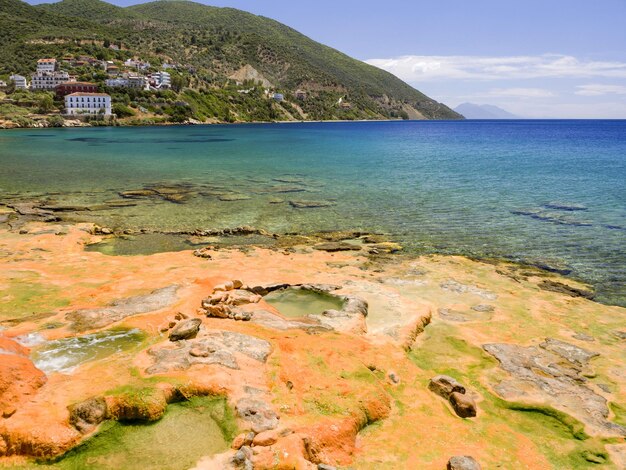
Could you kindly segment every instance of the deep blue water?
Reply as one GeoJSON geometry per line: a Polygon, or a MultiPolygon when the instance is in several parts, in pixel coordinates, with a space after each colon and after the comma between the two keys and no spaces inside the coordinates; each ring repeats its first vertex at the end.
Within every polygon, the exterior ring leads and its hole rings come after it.
{"type": "Polygon", "coordinates": [[[626,305],[626,121],[434,121],[428,122],[386,122],[267,124],[223,126],[33,130],[1,131],[0,138],[0,197],[40,197],[38,193],[55,193],[56,202],[78,202],[91,204],[118,198],[117,192],[155,183],[189,183],[195,191],[187,203],[143,202],[136,207],[89,213],[86,217],[117,226],[174,229],[221,228],[247,224],[279,232],[330,229],[355,229],[388,231],[413,250],[504,257],[565,267],[575,276],[596,284],[604,300],[626,305]],[[293,208],[288,201],[321,202],[330,206],[307,209],[293,208]],[[231,193],[246,200],[221,201],[217,193],[231,193]]]}

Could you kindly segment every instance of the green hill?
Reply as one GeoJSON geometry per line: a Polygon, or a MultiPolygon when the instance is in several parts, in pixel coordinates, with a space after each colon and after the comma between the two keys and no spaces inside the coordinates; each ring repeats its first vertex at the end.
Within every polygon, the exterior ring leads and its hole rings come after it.
{"type": "MultiPolygon", "coordinates": [[[[15,72],[26,74],[32,72],[36,59],[45,56],[59,57],[82,54],[119,61],[136,56],[148,60],[156,67],[164,62],[177,64],[180,83],[193,92],[201,91],[201,96],[186,97],[202,108],[201,117],[212,118],[205,94],[217,94],[215,99],[224,100],[220,95],[233,76],[243,83],[247,79],[262,80],[267,87],[286,95],[285,103],[271,105],[270,118],[321,119],[366,119],[404,117],[431,119],[458,119],[462,117],[444,105],[434,101],[387,72],[354,59],[336,50],[323,45],[274,20],[230,8],[219,8],[186,1],[160,1],[122,8],[97,0],[64,0],[58,3],[32,6],[18,0],[0,0],[0,76],[15,72]],[[292,96],[297,89],[307,92],[306,100],[297,100],[292,96]],[[110,43],[119,46],[119,52],[106,48],[110,43]]],[[[232,103],[232,112],[237,119],[243,120],[255,114],[237,108],[243,103],[232,103]]]]}

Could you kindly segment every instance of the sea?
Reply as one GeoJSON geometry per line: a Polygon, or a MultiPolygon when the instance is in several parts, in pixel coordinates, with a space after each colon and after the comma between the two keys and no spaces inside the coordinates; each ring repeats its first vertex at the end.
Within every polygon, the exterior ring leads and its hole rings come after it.
{"type": "Polygon", "coordinates": [[[542,266],[593,284],[602,302],[626,306],[626,120],[520,120],[508,121],[452,121],[350,122],[148,127],[121,127],[0,130],[0,203],[9,204],[19,200],[43,200],[46,204],[83,205],[90,209],[69,214],[76,220],[92,221],[116,228],[172,231],[220,229],[247,225],[277,233],[304,233],[325,230],[355,230],[386,233],[404,245],[408,252],[458,254],[481,258],[498,257],[542,266]],[[181,197],[140,197],[144,189],[156,188],[181,197]],[[141,191],[136,199],[121,198],[125,191],[141,191]]]}

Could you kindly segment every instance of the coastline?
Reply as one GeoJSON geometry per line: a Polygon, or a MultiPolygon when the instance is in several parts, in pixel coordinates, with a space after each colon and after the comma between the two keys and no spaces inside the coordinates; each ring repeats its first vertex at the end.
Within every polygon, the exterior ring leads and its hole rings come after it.
{"type": "MultiPolygon", "coordinates": [[[[35,295],[17,297],[3,308],[1,341],[42,338],[44,343],[31,342],[35,352],[48,342],[118,328],[139,329],[144,336],[131,350],[84,363],[65,373],[48,372],[46,380],[15,401],[0,424],[5,464],[21,464],[33,457],[50,458],[91,437],[98,423],[78,431],[69,406],[103,395],[111,414],[119,401],[128,399],[114,391],[149,387],[157,393],[224,396],[233,409],[240,432],[256,428],[256,451],[248,457],[256,468],[272,468],[277,454],[282,464],[311,468],[318,464],[389,468],[420,461],[426,469],[442,468],[451,455],[473,455],[483,466],[513,468],[521,459],[527,469],[581,465],[604,454],[606,468],[618,468],[623,442],[612,411],[604,419],[576,405],[578,399],[619,403],[626,396],[625,378],[616,373],[621,362],[619,333],[626,310],[540,287],[547,281],[581,290],[586,287],[552,273],[504,262],[484,263],[457,256],[412,256],[392,254],[398,248],[379,237],[363,234],[326,234],[327,240],[296,236],[278,247],[238,245],[165,253],[142,256],[109,256],[85,250],[85,246],[111,236],[89,224],[28,222],[19,232],[0,230],[0,242],[5,250],[1,281],[14,297],[25,281],[35,295]],[[337,295],[367,301],[366,310],[300,319],[285,316],[253,285],[275,290],[276,285],[313,285],[337,295]],[[586,384],[582,386],[555,378],[551,389],[542,388],[542,378],[508,366],[506,351],[485,346],[507,344],[539,361],[550,360],[566,343],[572,354],[588,351],[601,354],[583,366],[586,384]],[[479,410],[476,418],[459,418],[449,404],[428,389],[429,379],[444,372],[464,384],[479,410]],[[243,349],[232,351],[224,344],[214,351],[232,355],[238,367],[234,369],[225,356],[201,355],[192,367],[182,365],[184,344],[200,346],[224,334],[237,334],[243,349]],[[223,291],[237,299],[237,310],[251,315],[249,322],[206,315],[202,299],[223,291]],[[167,340],[173,324],[183,323],[185,318],[201,320],[197,338],[178,343],[167,340]],[[349,237],[373,237],[356,249],[333,251],[349,237]],[[262,421],[250,420],[246,406],[265,406],[262,421]],[[570,427],[572,431],[546,431],[544,419],[570,427]],[[147,311],[137,310],[133,295],[151,304],[147,311]],[[168,286],[177,286],[174,297],[164,294],[148,299],[168,286]],[[523,410],[544,409],[551,418],[542,418],[523,410]],[[564,401],[557,386],[567,387],[569,399],[564,401]],[[228,286],[231,279],[242,280],[243,287],[228,286]],[[35,415],[41,432],[31,428],[35,415]],[[590,437],[581,440],[573,436],[581,432],[590,437]],[[415,438],[429,445],[414,446],[415,438]]],[[[231,451],[198,459],[197,468],[212,468],[233,458],[240,444],[236,438],[231,451]]],[[[35,373],[22,370],[21,381],[35,373]]]]}
{"type": "Polygon", "coordinates": [[[60,126],[48,126],[47,121],[38,121],[30,126],[22,126],[6,127],[0,123],[0,130],[27,129],[48,129],[71,128],[123,127],[167,127],[190,126],[238,125],[253,124],[292,124],[315,123],[342,123],[385,122],[409,122],[413,121],[417,122],[426,121],[442,121],[429,119],[417,120],[387,119],[358,119],[354,120],[296,120],[274,121],[246,121],[228,122],[224,121],[206,122],[184,122],[178,123],[174,122],[160,123],[154,123],[147,120],[145,124],[129,123],[122,121],[117,121],[110,123],[101,123],[94,125],[84,122],[60,126]]]}

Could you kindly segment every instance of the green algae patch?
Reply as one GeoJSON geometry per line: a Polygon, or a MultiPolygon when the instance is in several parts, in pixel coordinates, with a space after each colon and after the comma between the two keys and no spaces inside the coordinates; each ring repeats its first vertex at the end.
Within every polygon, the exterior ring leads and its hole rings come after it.
{"type": "MultiPolygon", "coordinates": [[[[494,394],[482,384],[479,378],[486,378],[490,382],[498,382],[504,373],[496,368],[498,362],[489,356],[480,348],[471,344],[459,337],[457,327],[443,324],[435,324],[428,327],[417,347],[408,356],[422,369],[428,371],[424,376],[424,384],[431,377],[437,374],[450,375],[481,395],[483,399],[478,403],[479,417],[467,422],[466,434],[476,440],[483,442],[488,438],[488,443],[495,448],[511,448],[511,436],[506,433],[492,431],[506,426],[530,439],[550,462],[553,468],[574,468],[578,469],[599,468],[614,468],[603,446],[609,441],[598,438],[591,438],[584,432],[584,424],[567,414],[548,406],[505,401],[494,394]]],[[[619,415],[621,411],[613,408],[614,414],[619,415]]],[[[503,466],[515,463],[502,461],[503,466]]]]}
{"type": "Polygon", "coordinates": [[[217,454],[227,450],[233,437],[237,431],[233,412],[229,408],[224,398],[202,397],[195,397],[185,402],[169,405],[165,414],[159,421],[148,424],[125,423],[110,421],[103,424],[97,434],[66,454],[58,461],[44,465],[54,468],[70,470],[83,469],[99,470],[141,468],[147,470],[167,469],[172,470],[182,470],[192,467],[203,456],[217,454]]]}
{"type": "Polygon", "coordinates": [[[56,309],[69,305],[70,301],[61,294],[61,288],[40,282],[40,275],[31,271],[15,271],[0,284],[0,321],[11,320],[23,320],[29,317],[51,312],[56,309]]]}

